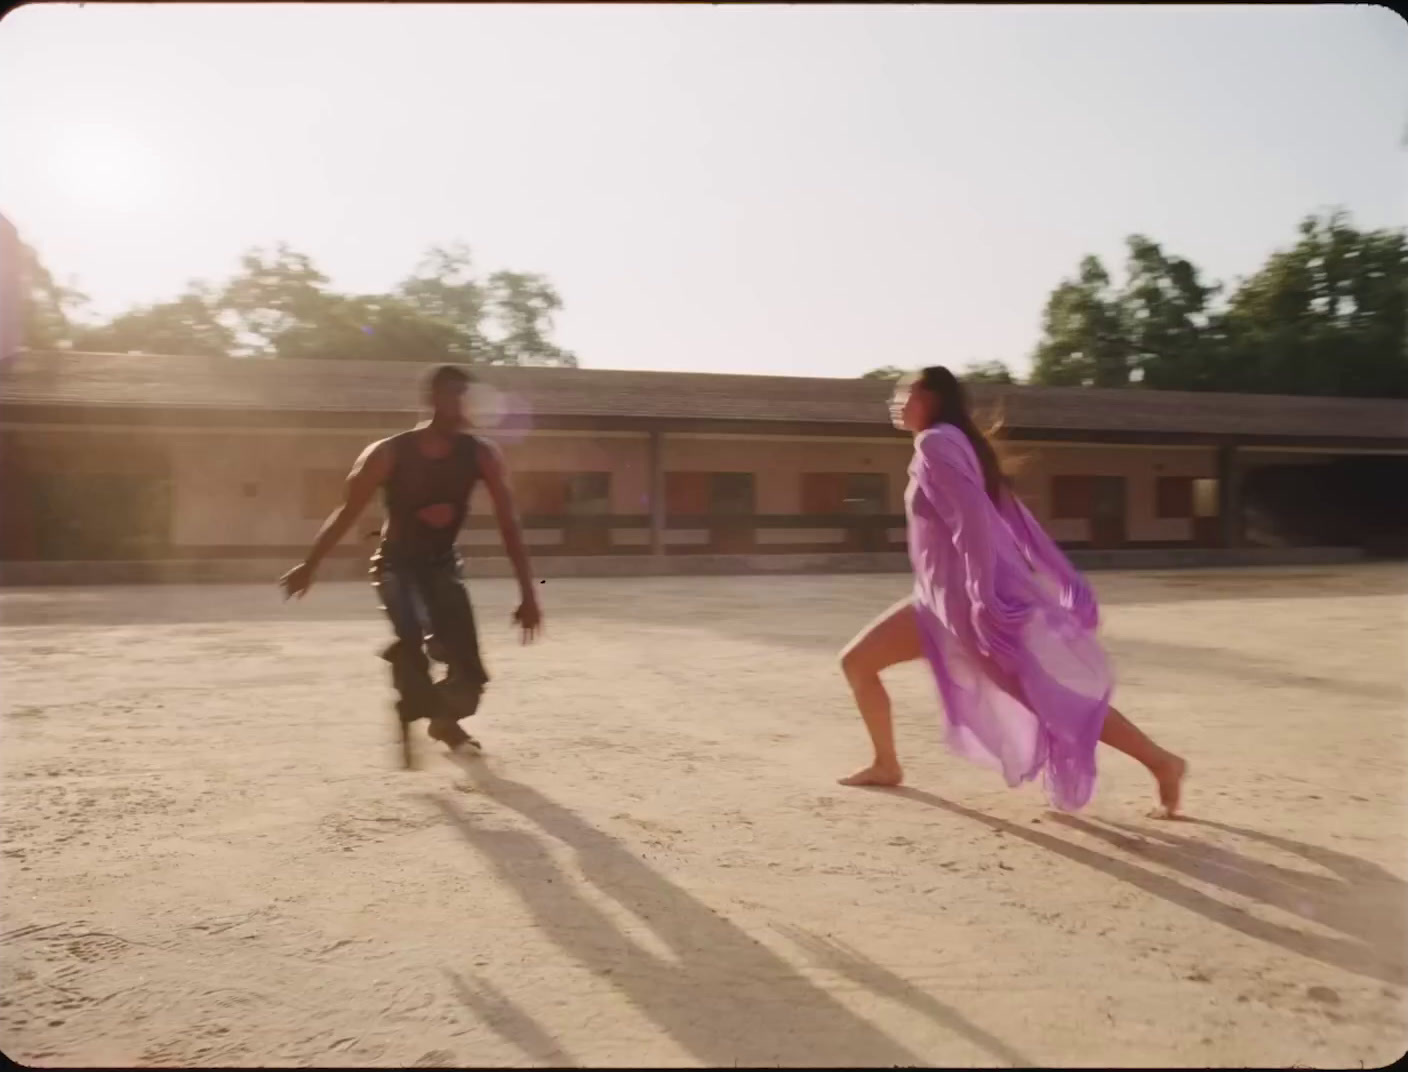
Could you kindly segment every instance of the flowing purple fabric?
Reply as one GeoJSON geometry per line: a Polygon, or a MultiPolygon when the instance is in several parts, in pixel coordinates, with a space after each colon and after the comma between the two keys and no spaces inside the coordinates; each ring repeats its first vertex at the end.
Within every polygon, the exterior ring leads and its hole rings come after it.
{"type": "Polygon", "coordinates": [[[940,425],[918,435],[906,498],[909,553],[915,577],[914,600],[924,652],[934,672],[945,712],[947,744],[963,757],[1001,771],[1010,787],[1043,775],[1048,799],[1058,809],[1076,811],[1090,801],[1096,778],[1095,752],[1114,683],[1097,637],[1098,606],[1089,586],[1016,496],[1004,495],[1000,509],[987,494],[978,460],[964,433],[951,425],[940,425]]]}

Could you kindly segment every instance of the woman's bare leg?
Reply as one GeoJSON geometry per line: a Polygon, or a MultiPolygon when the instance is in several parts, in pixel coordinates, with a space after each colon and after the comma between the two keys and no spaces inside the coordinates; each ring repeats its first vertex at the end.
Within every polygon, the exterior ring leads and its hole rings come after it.
{"type": "Polygon", "coordinates": [[[1100,739],[1104,743],[1140,762],[1153,774],[1158,784],[1160,801],[1165,815],[1171,818],[1176,815],[1180,804],[1181,785],[1188,766],[1182,758],[1160,747],[1114,707],[1110,707],[1106,716],[1100,739]]]}
{"type": "Polygon", "coordinates": [[[917,618],[911,601],[906,599],[872,622],[841,653],[841,666],[853,693],[873,746],[874,760],[870,766],[840,780],[841,784],[851,786],[891,786],[900,784],[903,777],[895,746],[890,699],[879,677],[880,672],[891,666],[919,658],[922,654],[917,618]]]}

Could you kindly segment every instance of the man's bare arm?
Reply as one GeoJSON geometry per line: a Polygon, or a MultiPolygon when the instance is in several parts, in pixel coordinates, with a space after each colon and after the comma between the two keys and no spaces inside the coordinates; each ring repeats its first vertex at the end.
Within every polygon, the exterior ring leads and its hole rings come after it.
{"type": "Polygon", "coordinates": [[[530,565],[518,517],[507,477],[506,466],[499,448],[490,442],[479,440],[480,469],[492,501],[499,530],[507,553],[513,565],[524,601],[535,599],[530,565]]]}
{"type": "Polygon", "coordinates": [[[368,446],[357,459],[345,481],[343,502],[324,521],[304,562],[284,575],[281,581],[288,595],[299,595],[310,586],[317,566],[342,539],[350,527],[363,512],[376,491],[386,481],[390,471],[390,453],[383,439],[368,446]]]}

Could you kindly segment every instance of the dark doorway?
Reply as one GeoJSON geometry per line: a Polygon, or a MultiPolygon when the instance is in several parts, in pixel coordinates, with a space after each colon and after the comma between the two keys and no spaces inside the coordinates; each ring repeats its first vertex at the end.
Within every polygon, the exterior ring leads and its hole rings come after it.
{"type": "Polygon", "coordinates": [[[171,524],[171,497],[169,481],[162,477],[142,475],[61,472],[48,474],[34,480],[33,512],[37,547],[41,559],[64,561],[111,560],[140,560],[164,555],[169,547],[171,524]]]}
{"type": "Polygon", "coordinates": [[[1101,476],[1091,478],[1090,524],[1092,548],[1103,550],[1123,547],[1127,540],[1126,517],[1126,482],[1123,476],[1101,476]]]}

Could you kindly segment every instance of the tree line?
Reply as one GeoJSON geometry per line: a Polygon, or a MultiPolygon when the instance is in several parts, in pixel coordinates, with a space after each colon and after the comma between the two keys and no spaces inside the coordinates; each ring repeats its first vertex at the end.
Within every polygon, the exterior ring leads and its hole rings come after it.
{"type": "Polygon", "coordinates": [[[336,292],[308,256],[281,244],[270,250],[252,249],[242,256],[237,273],[219,286],[195,280],[171,300],[135,307],[103,321],[84,316],[89,299],[74,287],[59,283],[30,246],[21,246],[21,308],[23,344],[30,349],[206,356],[412,361],[510,365],[576,366],[576,357],[552,341],[553,315],[563,307],[559,294],[543,275],[501,270],[484,276],[476,272],[469,248],[458,243],[428,249],[413,272],[387,294],[344,294],[336,292]]]}
{"type": "MultiPolygon", "coordinates": [[[[1141,234],[1127,237],[1123,278],[1117,282],[1097,256],[1083,257],[1075,275],[1060,282],[1045,302],[1041,336],[1032,356],[1031,384],[1054,386],[1141,387],[1174,390],[1360,397],[1408,397],[1408,237],[1402,229],[1359,230],[1346,212],[1333,211],[1304,218],[1294,245],[1273,252],[1258,271],[1230,287],[1205,280],[1197,267],[1141,234]]],[[[963,371],[969,381],[1011,383],[1017,379],[1003,362],[986,362],[963,371]]],[[[900,371],[886,366],[866,376],[890,379],[900,371]]]]}
{"type": "MultiPolygon", "coordinates": [[[[1293,245],[1273,252],[1257,272],[1230,287],[1206,280],[1195,265],[1140,234],[1127,238],[1123,278],[1117,281],[1097,256],[1085,256],[1073,276],[1061,281],[1047,299],[1029,381],[1035,384],[1366,397],[1408,397],[1408,237],[1402,229],[1360,230],[1342,210],[1305,217],[1293,245]]],[[[510,271],[477,273],[469,248],[460,243],[429,248],[414,271],[387,294],[336,293],[308,256],[283,245],[246,252],[235,275],[219,286],[195,281],[173,300],[135,307],[104,321],[85,316],[87,300],[76,288],[59,284],[28,245],[21,248],[23,338],[30,349],[213,356],[383,360],[574,367],[577,358],[552,340],[553,320],[563,301],[543,275],[510,271]]],[[[1017,383],[1004,361],[985,361],[963,370],[970,382],[1017,383]]],[[[871,378],[896,378],[902,371],[888,366],[865,374],[871,378]]]]}

